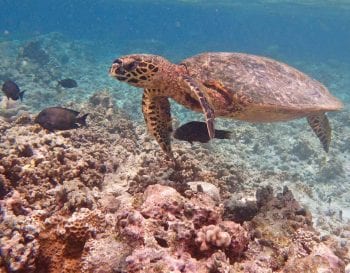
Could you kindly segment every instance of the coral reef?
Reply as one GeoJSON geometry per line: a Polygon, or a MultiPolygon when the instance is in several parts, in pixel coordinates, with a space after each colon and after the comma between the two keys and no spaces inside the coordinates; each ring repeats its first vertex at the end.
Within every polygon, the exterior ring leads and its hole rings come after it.
{"type": "Polygon", "coordinates": [[[237,170],[236,166],[223,163],[219,157],[214,157],[201,147],[185,152],[183,147],[175,145],[178,166],[168,161],[156,149],[157,145],[149,139],[142,126],[131,122],[127,115],[117,108],[113,100],[105,90],[95,94],[79,109],[89,113],[89,127],[74,130],[50,133],[32,123],[33,117],[29,115],[22,115],[14,121],[1,120],[0,129],[2,139],[0,153],[1,204],[0,243],[0,270],[7,272],[103,272],[194,272],[202,273],[219,272],[307,272],[305,268],[342,273],[348,260],[348,244],[341,244],[332,236],[322,237],[313,229],[311,214],[295,200],[290,190],[286,188],[275,196],[272,186],[262,188],[256,192],[252,189],[240,190],[240,181],[247,181],[248,174],[237,170]]]}
{"type": "Polygon", "coordinates": [[[237,272],[269,272],[268,267],[274,271],[289,272],[328,272],[343,272],[344,268],[344,264],[343,260],[334,254],[326,244],[330,244],[331,240],[322,242],[318,234],[312,227],[312,221],[310,213],[304,208],[297,203],[289,189],[284,188],[282,192],[273,197],[270,189],[257,192],[257,203],[259,207],[259,213],[248,224],[252,229],[255,239],[254,241],[250,242],[248,249],[245,253],[248,259],[244,261],[236,268],[237,272]]]}
{"type": "Polygon", "coordinates": [[[46,51],[42,49],[40,42],[41,41],[31,41],[24,45],[24,46],[19,54],[19,58],[27,58],[41,65],[44,65],[48,63],[50,58],[46,51]]]}
{"type": "Polygon", "coordinates": [[[39,219],[46,213],[43,211],[30,209],[27,202],[26,202],[18,191],[13,191],[11,195],[5,200],[0,200],[1,222],[1,233],[0,242],[1,256],[9,272],[17,272],[21,270],[25,272],[34,272],[35,268],[35,264],[39,251],[40,245],[37,237],[42,229],[39,219]]]}
{"type": "Polygon", "coordinates": [[[1,117],[7,120],[12,120],[17,118],[20,114],[25,114],[23,113],[27,112],[28,108],[25,104],[20,103],[20,101],[15,101],[11,99],[9,99],[4,96],[3,96],[0,102],[0,117],[1,117]]]}
{"type": "Polygon", "coordinates": [[[189,199],[182,196],[175,190],[167,186],[150,185],[141,197],[139,208],[119,214],[118,228],[119,234],[133,246],[133,252],[126,259],[126,272],[143,272],[143,267],[147,268],[146,272],[156,272],[157,268],[162,268],[165,272],[175,270],[186,272],[205,272],[205,261],[220,252],[223,257],[228,257],[233,260],[244,251],[248,243],[248,233],[244,228],[234,222],[222,220],[222,207],[216,205],[210,197],[203,193],[196,193],[189,199]],[[166,256],[165,260],[158,257],[166,256]]]}

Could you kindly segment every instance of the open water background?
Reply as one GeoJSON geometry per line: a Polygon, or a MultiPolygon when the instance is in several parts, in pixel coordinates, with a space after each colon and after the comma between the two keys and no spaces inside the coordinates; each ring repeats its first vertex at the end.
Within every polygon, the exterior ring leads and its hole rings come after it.
{"type": "Polygon", "coordinates": [[[10,32],[6,39],[19,39],[55,31],[60,32],[72,39],[96,41],[96,52],[110,54],[116,49],[127,45],[129,53],[143,47],[142,40],[147,44],[152,40],[162,43],[162,47],[147,48],[149,52],[161,54],[164,49],[174,58],[182,58],[203,51],[241,51],[272,56],[290,60],[306,59],[310,61],[332,59],[343,62],[350,62],[350,2],[348,5],[342,1],[304,1],[290,1],[298,4],[292,4],[287,1],[198,1],[135,1],[118,1],[106,0],[68,1],[36,0],[32,1],[2,0],[0,12],[0,30],[10,32]],[[109,46],[109,52],[105,52],[104,44],[109,46]]]}

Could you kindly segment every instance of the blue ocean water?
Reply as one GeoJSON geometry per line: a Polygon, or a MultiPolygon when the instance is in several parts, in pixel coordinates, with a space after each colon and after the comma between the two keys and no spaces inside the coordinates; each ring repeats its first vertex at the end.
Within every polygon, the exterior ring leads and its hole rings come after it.
{"type": "MultiPolygon", "coordinates": [[[[144,1],[79,1],[75,0],[69,1],[9,1],[1,0],[0,25],[1,32],[8,31],[12,34],[8,38],[23,37],[28,37],[53,31],[60,32],[73,39],[84,39],[97,42],[95,51],[103,50],[102,45],[108,45],[109,53],[125,44],[129,46],[128,51],[132,52],[134,48],[142,47],[142,40],[156,40],[162,42],[166,51],[179,58],[185,57],[201,51],[239,51],[276,56],[280,55],[286,59],[299,59],[318,60],[333,59],[346,62],[350,62],[350,6],[337,1],[326,1],[321,6],[320,1],[309,2],[279,1],[230,1],[223,2],[209,1],[144,1]]],[[[162,53],[160,48],[148,48],[149,53],[162,53]]]]}

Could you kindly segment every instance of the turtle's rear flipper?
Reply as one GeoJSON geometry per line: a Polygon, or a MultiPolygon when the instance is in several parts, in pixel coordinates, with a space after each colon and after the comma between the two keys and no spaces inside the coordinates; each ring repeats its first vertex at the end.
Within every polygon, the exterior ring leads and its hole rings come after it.
{"type": "Polygon", "coordinates": [[[327,117],[325,113],[320,113],[322,114],[309,116],[307,118],[309,124],[321,142],[325,151],[328,152],[329,150],[329,146],[331,139],[331,129],[328,118],[327,117]]]}
{"type": "Polygon", "coordinates": [[[161,148],[169,157],[173,159],[173,155],[171,149],[171,138],[170,138],[172,130],[171,117],[170,108],[170,104],[167,97],[161,96],[161,92],[156,89],[145,89],[143,94],[142,103],[142,110],[146,124],[147,124],[148,132],[155,137],[161,148]]]}
{"type": "Polygon", "coordinates": [[[208,134],[211,140],[215,137],[215,132],[214,121],[215,117],[214,112],[209,103],[205,97],[204,93],[201,90],[201,84],[199,84],[196,80],[189,76],[183,76],[182,78],[190,89],[196,96],[201,106],[206,119],[206,123],[208,130],[208,134]]]}

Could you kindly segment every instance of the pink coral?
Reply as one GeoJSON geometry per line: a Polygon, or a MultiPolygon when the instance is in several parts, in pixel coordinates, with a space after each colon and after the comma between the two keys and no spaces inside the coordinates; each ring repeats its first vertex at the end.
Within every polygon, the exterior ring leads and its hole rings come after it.
{"type": "Polygon", "coordinates": [[[236,256],[242,253],[246,249],[248,242],[248,232],[240,225],[230,221],[223,221],[217,225],[203,226],[197,233],[196,243],[199,245],[199,250],[204,252],[214,248],[218,249],[222,249],[228,253],[232,257],[236,256]]]}
{"type": "Polygon", "coordinates": [[[121,214],[117,217],[119,218],[118,225],[119,231],[122,236],[127,236],[125,237],[131,238],[136,241],[144,238],[144,230],[145,220],[141,213],[137,211],[131,211],[124,214],[121,214]]]}
{"type": "MultiPolygon", "coordinates": [[[[148,187],[142,197],[138,197],[141,202],[139,208],[141,213],[134,209],[125,213],[119,212],[118,230],[135,248],[132,254],[126,258],[128,272],[155,272],[156,268],[162,268],[163,272],[207,272],[207,265],[199,259],[219,255],[226,257],[221,260],[227,263],[226,255],[216,253],[226,253],[232,259],[244,251],[248,243],[248,232],[240,225],[230,221],[222,221],[222,208],[215,203],[209,196],[203,193],[195,194],[188,200],[172,188],[159,185],[153,185],[148,187]]],[[[211,266],[215,263],[213,258],[211,266]]]]}
{"type": "Polygon", "coordinates": [[[197,234],[196,243],[200,246],[199,249],[201,251],[205,251],[209,250],[211,246],[213,246],[217,248],[227,248],[231,243],[231,238],[229,234],[221,229],[219,226],[211,225],[207,226],[205,226],[200,229],[197,234]]]}

